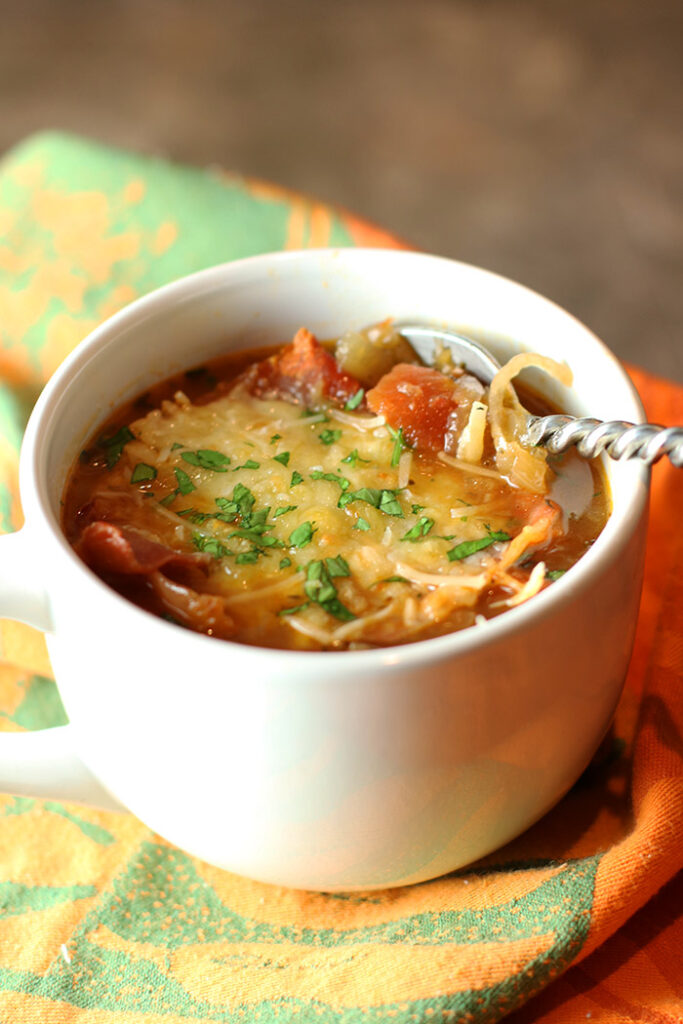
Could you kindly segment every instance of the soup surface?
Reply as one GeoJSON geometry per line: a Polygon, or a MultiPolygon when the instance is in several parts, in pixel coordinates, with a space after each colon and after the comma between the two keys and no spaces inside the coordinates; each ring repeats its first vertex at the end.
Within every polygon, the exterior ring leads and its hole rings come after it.
{"type": "MultiPolygon", "coordinates": [[[[526,413],[509,381],[526,365],[537,365],[568,383],[569,370],[543,357],[523,354],[504,366],[489,388],[453,364],[448,351],[435,351],[428,366],[388,322],[338,340],[334,348],[300,329],[293,342],[277,350],[233,354],[165,381],[117,411],[90,442],[70,474],[63,501],[63,528],[79,556],[107,583],[140,606],[185,627],[217,637],[276,648],[338,650],[403,644],[473,626],[533,597],[569,569],[599,534],[610,511],[606,486],[598,468],[569,453],[557,458],[522,444],[526,413]]],[[[525,406],[541,412],[538,401],[524,394],[525,406]]]]}

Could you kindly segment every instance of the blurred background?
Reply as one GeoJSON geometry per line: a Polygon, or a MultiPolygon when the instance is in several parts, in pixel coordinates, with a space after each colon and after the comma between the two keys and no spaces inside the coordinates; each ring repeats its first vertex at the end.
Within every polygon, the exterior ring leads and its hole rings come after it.
{"type": "Polygon", "coordinates": [[[584,321],[623,358],[659,374],[683,381],[682,194],[683,3],[675,0],[233,0],[0,0],[0,148],[3,152],[33,131],[56,128],[199,166],[214,165],[277,182],[348,208],[400,235],[416,247],[478,264],[520,281],[554,299],[584,321]]]}

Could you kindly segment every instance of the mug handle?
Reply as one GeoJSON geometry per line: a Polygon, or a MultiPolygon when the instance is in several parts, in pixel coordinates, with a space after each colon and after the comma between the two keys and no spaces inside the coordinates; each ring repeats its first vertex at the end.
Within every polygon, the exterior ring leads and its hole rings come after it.
{"type": "MultiPolygon", "coordinates": [[[[74,751],[73,726],[68,725],[20,733],[0,732],[0,791],[20,795],[77,802],[104,809],[121,811],[125,809],[99,782],[74,751]]],[[[0,537],[0,617],[19,621],[44,632],[54,632],[54,627],[48,594],[39,579],[37,570],[39,561],[31,550],[30,533],[24,529],[0,537]]]]}

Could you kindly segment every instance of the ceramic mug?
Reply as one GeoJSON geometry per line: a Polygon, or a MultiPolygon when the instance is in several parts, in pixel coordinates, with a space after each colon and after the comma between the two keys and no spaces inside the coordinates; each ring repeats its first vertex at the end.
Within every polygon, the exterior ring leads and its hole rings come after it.
{"type": "Polygon", "coordinates": [[[96,577],[71,549],[60,530],[60,501],[69,467],[110,410],[162,378],[228,351],[287,341],[302,324],[324,338],[389,317],[452,327],[485,343],[501,361],[522,348],[568,361],[575,376],[570,392],[553,381],[543,386],[551,399],[571,413],[641,422],[643,409],[619,361],[586,328],[557,306],[516,283],[459,262],[411,252],[347,249],[268,254],[216,267],[184,278],[136,301],[96,329],[63,364],[42,392],[26,431],[19,470],[25,527],[0,539],[0,613],[46,631],[49,652],[70,725],[42,732],[0,735],[0,787],[10,791],[127,808],[168,840],[213,864],[253,878],[290,886],[331,891],[395,886],[438,876],[479,858],[521,833],[558,801],[585,768],[610,723],[621,690],[632,646],[642,575],[648,472],[637,462],[605,466],[613,496],[613,513],[595,544],[565,576],[528,602],[476,628],[403,646],[336,653],[261,649],[191,633],[135,607],[96,577]]]}

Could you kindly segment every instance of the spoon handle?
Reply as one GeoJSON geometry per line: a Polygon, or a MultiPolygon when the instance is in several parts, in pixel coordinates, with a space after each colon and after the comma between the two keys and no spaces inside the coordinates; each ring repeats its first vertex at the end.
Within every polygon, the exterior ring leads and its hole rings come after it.
{"type": "Polygon", "coordinates": [[[576,418],[564,415],[553,415],[545,417],[530,417],[527,425],[526,440],[533,446],[544,445],[551,453],[560,454],[572,445],[576,445],[579,454],[592,460],[604,451],[613,459],[636,458],[649,466],[664,455],[668,456],[673,465],[678,468],[683,468],[683,427],[663,427],[652,424],[636,425],[621,421],[602,421],[590,418],[576,418]]]}

